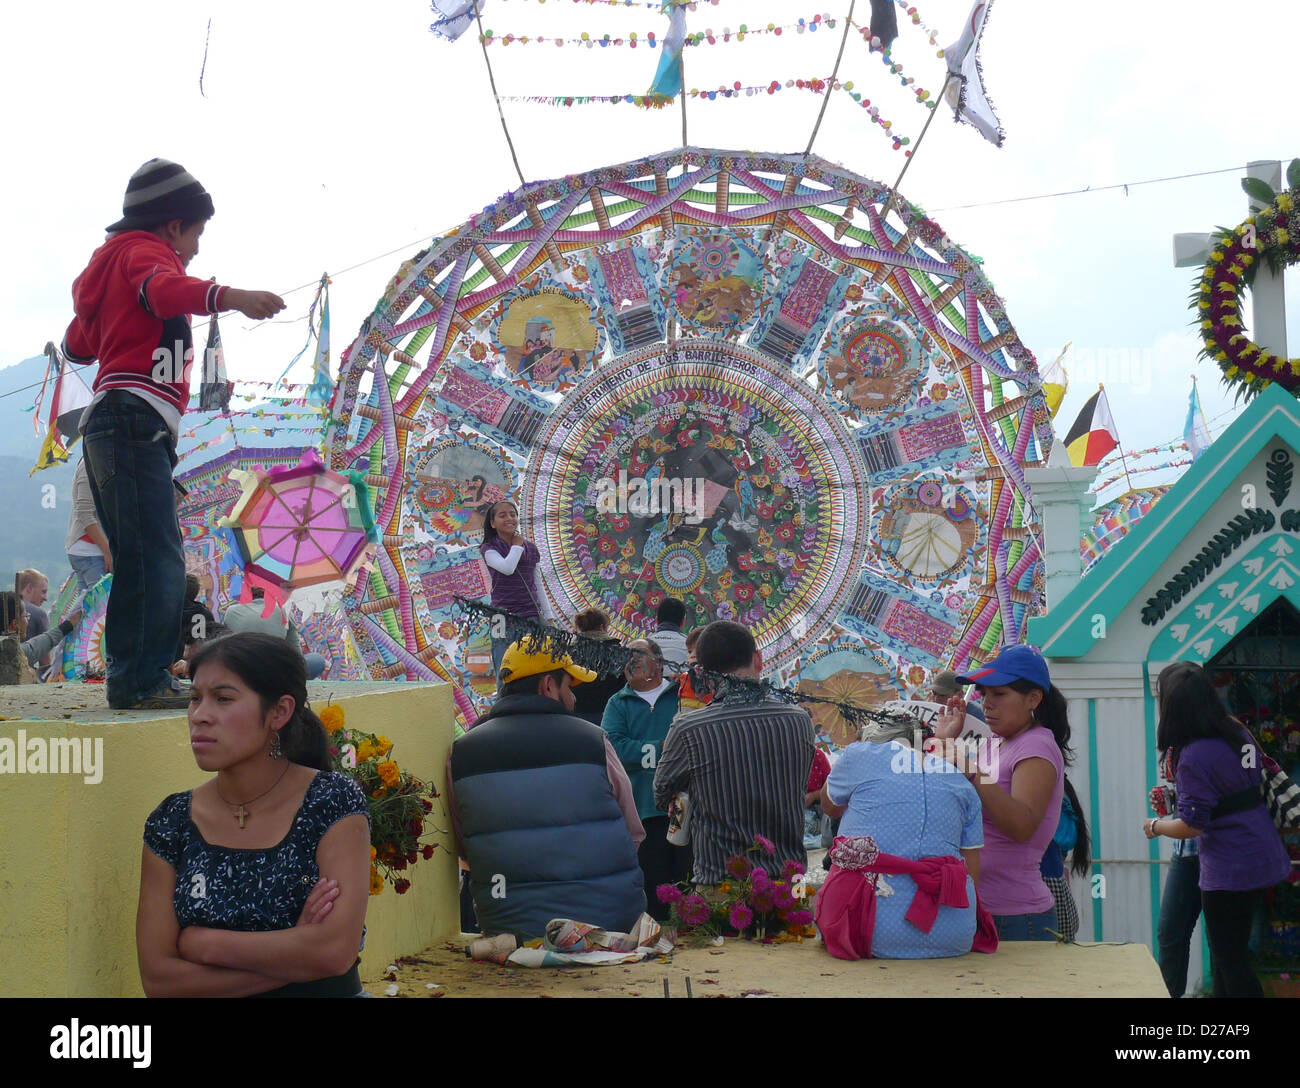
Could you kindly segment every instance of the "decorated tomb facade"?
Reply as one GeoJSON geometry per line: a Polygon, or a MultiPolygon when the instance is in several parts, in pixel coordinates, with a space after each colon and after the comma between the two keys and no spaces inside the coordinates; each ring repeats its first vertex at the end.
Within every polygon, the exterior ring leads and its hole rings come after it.
{"type": "MultiPolygon", "coordinates": [[[[1145,516],[1079,577],[1078,547],[1091,469],[1072,469],[1055,462],[1028,474],[1044,517],[1048,574],[1048,612],[1029,621],[1028,639],[1048,656],[1053,680],[1069,700],[1075,762],[1068,772],[1088,812],[1095,859],[1092,894],[1080,897],[1081,939],[1142,941],[1154,947],[1160,895],[1172,840],[1147,840],[1140,825],[1149,814],[1147,790],[1157,783],[1156,678],[1171,661],[1188,660],[1207,668],[1232,714],[1245,722],[1288,772],[1300,758],[1300,478],[1300,403],[1276,383],[1264,390],[1145,516]]],[[[1191,979],[1209,970],[1203,945],[1194,941],[1191,979]]],[[[1286,919],[1269,919],[1284,939],[1286,919]]]]}

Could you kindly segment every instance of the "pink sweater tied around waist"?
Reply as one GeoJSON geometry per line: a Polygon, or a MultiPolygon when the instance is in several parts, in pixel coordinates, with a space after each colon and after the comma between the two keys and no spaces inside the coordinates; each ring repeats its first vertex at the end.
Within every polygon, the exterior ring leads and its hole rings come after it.
{"type": "MultiPolygon", "coordinates": [[[[876,896],[875,874],[900,874],[912,877],[917,890],[904,918],[924,933],[929,933],[937,918],[940,905],[966,909],[969,905],[966,889],[967,870],[962,858],[949,856],[929,857],[913,860],[880,852],[871,836],[836,838],[830,853],[833,867],[816,900],[816,923],[829,953],[837,958],[852,960],[871,957],[875,924],[876,896]]],[[[998,938],[992,916],[976,901],[977,926],[972,951],[991,953],[997,950],[998,938]]]]}

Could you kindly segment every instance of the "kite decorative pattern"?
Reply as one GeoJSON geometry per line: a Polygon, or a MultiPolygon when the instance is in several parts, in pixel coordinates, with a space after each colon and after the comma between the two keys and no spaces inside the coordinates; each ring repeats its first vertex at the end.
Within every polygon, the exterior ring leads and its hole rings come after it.
{"type": "Polygon", "coordinates": [[[486,636],[462,640],[455,597],[483,597],[489,588],[478,550],[484,508],[506,495],[521,506],[523,534],[540,545],[543,591],[557,614],[603,607],[620,637],[644,632],[660,597],[682,595],[697,622],[730,615],[753,627],[768,664],[785,672],[828,651],[860,651],[901,678],[981,660],[1000,644],[1018,641],[1041,598],[1042,570],[1025,471],[1052,439],[1037,361],[1019,339],[978,260],[954,244],[933,220],[888,189],[817,158],[688,148],[524,186],[402,263],[341,360],[323,449],[333,470],[358,473],[375,496],[378,556],[343,600],[355,645],[369,677],[450,679],[463,717],[471,717],[492,692],[486,636]]]}

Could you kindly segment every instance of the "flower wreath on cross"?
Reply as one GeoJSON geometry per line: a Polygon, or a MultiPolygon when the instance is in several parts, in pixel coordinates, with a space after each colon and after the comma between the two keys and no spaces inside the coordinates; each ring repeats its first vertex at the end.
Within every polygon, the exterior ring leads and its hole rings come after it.
{"type": "Polygon", "coordinates": [[[1253,396],[1274,381],[1287,390],[1300,396],[1300,358],[1288,359],[1263,349],[1245,335],[1240,307],[1241,296],[1253,281],[1260,260],[1266,261],[1272,270],[1279,271],[1300,261],[1300,159],[1292,161],[1287,171],[1288,190],[1278,194],[1263,180],[1249,177],[1242,182],[1247,194],[1266,205],[1233,230],[1220,230],[1191,300],[1199,316],[1203,346],[1200,355],[1215,360],[1223,371],[1226,383],[1239,386],[1239,395],[1253,396]]]}

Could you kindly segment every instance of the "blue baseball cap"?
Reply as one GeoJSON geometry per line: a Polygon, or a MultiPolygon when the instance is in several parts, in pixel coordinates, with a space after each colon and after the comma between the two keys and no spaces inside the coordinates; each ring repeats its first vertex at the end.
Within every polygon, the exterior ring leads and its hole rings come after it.
{"type": "Polygon", "coordinates": [[[1013,645],[1003,649],[996,658],[977,671],[957,677],[958,682],[980,685],[986,687],[1007,686],[1018,680],[1025,680],[1047,691],[1052,687],[1046,661],[1038,650],[1025,645],[1013,645]]]}

